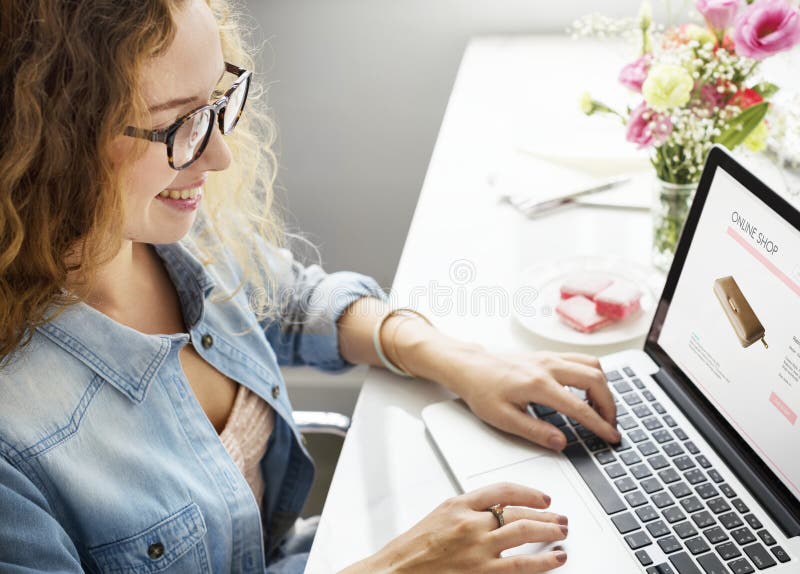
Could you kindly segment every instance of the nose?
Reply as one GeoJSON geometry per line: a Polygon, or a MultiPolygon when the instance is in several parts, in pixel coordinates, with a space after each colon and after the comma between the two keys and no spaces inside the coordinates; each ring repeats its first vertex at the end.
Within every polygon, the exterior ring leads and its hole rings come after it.
{"type": "Polygon", "coordinates": [[[218,125],[215,125],[205,150],[196,163],[202,171],[223,171],[228,168],[232,160],[232,154],[221,133],[218,125]]]}

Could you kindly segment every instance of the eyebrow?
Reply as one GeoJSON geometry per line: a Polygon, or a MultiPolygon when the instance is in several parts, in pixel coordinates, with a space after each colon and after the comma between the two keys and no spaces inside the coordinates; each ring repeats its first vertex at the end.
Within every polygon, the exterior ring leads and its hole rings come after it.
{"type": "MultiPolygon", "coordinates": [[[[149,107],[150,114],[156,113],[172,109],[186,105],[199,99],[195,97],[182,97],[180,98],[175,98],[163,103],[154,105],[149,107]]],[[[225,67],[217,81],[217,85],[221,81],[226,71],[225,67]]]]}

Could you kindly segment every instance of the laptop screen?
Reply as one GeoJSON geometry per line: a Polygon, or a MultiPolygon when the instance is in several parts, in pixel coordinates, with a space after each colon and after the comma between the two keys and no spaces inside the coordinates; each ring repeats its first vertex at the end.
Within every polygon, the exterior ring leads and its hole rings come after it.
{"type": "Polygon", "coordinates": [[[800,381],[800,231],[750,191],[722,167],[717,166],[658,336],[657,342],[698,390],[773,472],[796,498],[800,499],[800,381]]]}

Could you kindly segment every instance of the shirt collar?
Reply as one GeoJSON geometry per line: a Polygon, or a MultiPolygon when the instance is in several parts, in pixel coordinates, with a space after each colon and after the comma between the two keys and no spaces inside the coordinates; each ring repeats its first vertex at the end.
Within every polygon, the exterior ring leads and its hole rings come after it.
{"type": "MultiPolygon", "coordinates": [[[[149,385],[164,362],[173,342],[189,341],[189,335],[184,333],[158,335],[145,334],[122,324],[83,302],[68,307],[37,330],[75,357],[135,402],[142,402],[149,385]]],[[[152,245],[162,259],[180,297],[184,321],[190,329],[203,318],[205,299],[215,287],[215,282],[203,265],[183,244],[177,242],[172,244],[152,245]]]]}

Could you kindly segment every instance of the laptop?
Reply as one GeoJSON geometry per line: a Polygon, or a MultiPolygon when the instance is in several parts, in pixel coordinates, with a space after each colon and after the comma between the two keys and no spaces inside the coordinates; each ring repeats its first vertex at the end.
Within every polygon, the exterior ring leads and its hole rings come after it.
{"type": "MultiPolygon", "coordinates": [[[[429,405],[422,413],[429,434],[459,487],[467,491],[504,480],[529,485],[552,496],[551,510],[569,516],[569,536],[564,542],[526,545],[508,550],[503,555],[541,551],[560,543],[569,556],[560,573],[625,572],[696,574],[800,573],[800,213],[717,146],[711,150],[643,349],[630,349],[600,358],[617,405],[618,426],[624,438],[619,445],[609,445],[573,420],[544,405],[531,404],[528,412],[561,428],[569,442],[562,453],[555,453],[490,427],[474,416],[460,399],[429,405]]],[[[565,392],[582,392],[565,386],[565,392]]]]}

